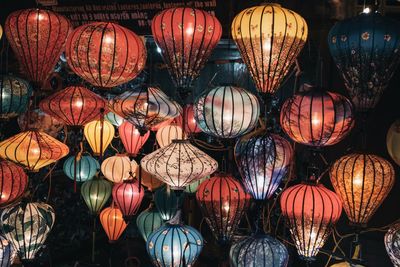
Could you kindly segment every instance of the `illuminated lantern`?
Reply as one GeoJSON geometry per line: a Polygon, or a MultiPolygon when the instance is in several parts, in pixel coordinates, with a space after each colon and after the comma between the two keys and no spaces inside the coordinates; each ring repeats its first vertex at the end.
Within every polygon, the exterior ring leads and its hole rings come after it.
{"type": "Polygon", "coordinates": [[[139,166],[136,170],[136,177],[139,177],[139,172],[141,172],[141,184],[146,187],[149,191],[153,191],[165,184],[154,176],[148,173],[140,167],[139,166]]]}
{"type": "Polygon", "coordinates": [[[146,59],[146,49],[143,40],[133,32],[117,24],[108,22],[94,22],[77,27],[69,36],[66,46],[66,56],[68,64],[73,71],[79,76],[93,85],[102,88],[111,88],[128,82],[135,78],[145,67],[146,59]]]}
{"type": "Polygon", "coordinates": [[[191,183],[187,186],[186,187],[184,191],[185,192],[191,194],[192,194],[196,193],[200,184],[207,179],[211,178],[209,177],[211,176],[206,176],[202,178],[191,183]]]}
{"type": "Polygon", "coordinates": [[[81,194],[85,202],[88,207],[91,214],[95,215],[99,213],[102,208],[106,203],[111,195],[112,187],[111,183],[103,179],[94,178],[96,179],[85,181],[81,187],[81,194]]]}
{"type": "Polygon", "coordinates": [[[28,183],[28,177],[25,173],[23,169],[19,166],[9,161],[3,160],[0,159],[0,206],[4,206],[9,204],[20,198],[24,193],[28,183]]]}
{"type": "Polygon", "coordinates": [[[189,140],[173,140],[171,144],[163,148],[161,148],[145,156],[141,161],[141,165],[144,170],[149,173],[156,176],[160,180],[171,186],[174,189],[180,190],[194,181],[202,178],[213,173],[218,167],[218,163],[213,159],[202,151],[190,144],[189,140]]]}
{"type": "Polygon", "coordinates": [[[151,127],[150,129],[151,131],[155,131],[155,132],[159,130],[161,128],[170,124],[176,120],[179,116],[175,118],[171,118],[160,123],[151,127]]]}
{"type": "Polygon", "coordinates": [[[387,136],[386,142],[387,144],[387,149],[389,154],[395,163],[400,166],[400,120],[396,120],[391,126],[388,131],[387,136]]]}
{"type": "Polygon", "coordinates": [[[350,221],[354,224],[359,225],[366,225],[370,219],[387,196],[394,185],[395,177],[395,173],[391,164],[386,160],[378,156],[371,154],[350,154],[342,157],[334,163],[330,171],[330,176],[333,187],[341,199],[343,204],[344,209],[350,221]]]}
{"type": "Polygon", "coordinates": [[[398,267],[399,265],[400,267],[400,223],[397,223],[392,226],[389,229],[385,235],[384,240],[385,247],[388,254],[394,266],[398,267]]]}
{"type": "Polygon", "coordinates": [[[126,228],[127,226],[126,222],[124,220],[122,212],[116,207],[111,206],[104,209],[100,214],[100,219],[102,226],[108,237],[110,243],[116,242],[122,234],[126,228]]]}
{"type": "Polygon", "coordinates": [[[135,125],[135,126],[142,135],[150,128],[162,122],[178,116],[181,108],[174,102],[170,100],[166,94],[156,87],[148,86],[139,86],[133,90],[127,91],[117,96],[109,101],[109,108],[115,113],[135,125]]]}
{"type": "Polygon", "coordinates": [[[67,125],[70,126],[81,126],[93,120],[100,118],[101,114],[103,113],[106,106],[106,100],[84,87],[78,86],[71,86],[57,92],[41,101],[39,105],[41,110],[67,125]]]}
{"type": "Polygon", "coordinates": [[[105,119],[114,125],[114,126],[119,127],[126,121],[118,115],[112,112],[108,112],[105,116],[105,119]]]}
{"type": "Polygon", "coordinates": [[[138,215],[136,222],[138,229],[142,236],[145,241],[147,241],[147,240],[151,233],[152,233],[159,228],[164,224],[163,220],[160,215],[153,203],[152,202],[149,207],[138,215]]]}
{"type": "Polygon", "coordinates": [[[292,238],[295,242],[298,254],[305,259],[309,260],[315,257],[323,246],[329,236],[332,226],[339,220],[342,210],[342,205],[338,196],[333,192],[324,187],[322,184],[300,184],[288,188],[282,192],[280,202],[282,213],[289,225],[292,238]]]}
{"type": "Polygon", "coordinates": [[[234,138],[244,134],[252,130],[257,125],[260,109],[259,103],[256,96],[239,87],[229,86],[222,86],[211,89],[199,96],[195,102],[194,107],[194,115],[198,125],[203,132],[217,137],[226,138],[234,138]]]}
{"type": "Polygon", "coordinates": [[[160,214],[161,218],[165,221],[167,221],[173,218],[176,214],[178,210],[183,203],[184,199],[184,194],[175,194],[177,193],[171,191],[167,186],[163,186],[163,187],[157,189],[154,194],[154,198],[155,204],[160,214]]]}
{"type": "Polygon", "coordinates": [[[64,162],[63,169],[64,172],[69,178],[78,182],[84,182],[90,180],[97,174],[100,169],[100,165],[98,161],[94,158],[89,155],[84,155],[80,157],[71,156],[64,162]]]}
{"type": "MultiPolygon", "coordinates": [[[[191,104],[189,104],[185,106],[183,112],[182,112],[185,116],[185,133],[187,134],[191,134],[198,133],[202,131],[198,125],[197,124],[194,115],[193,105],[191,104]]],[[[176,121],[179,126],[183,125],[182,116],[183,115],[181,115],[176,118],[176,121]]]]}
{"type": "Polygon", "coordinates": [[[152,32],[155,42],[160,49],[165,63],[167,64],[170,74],[177,88],[189,88],[194,80],[198,77],[206,62],[221,38],[222,32],[222,28],[220,23],[216,17],[202,10],[184,7],[165,9],[152,18],[152,32]]]}
{"type": "Polygon", "coordinates": [[[24,131],[5,140],[0,143],[0,157],[15,162],[24,166],[31,171],[37,171],[41,168],[53,163],[66,156],[69,152],[68,146],[43,132],[34,130],[30,131],[24,131]]]}
{"type": "Polygon", "coordinates": [[[250,196],[245,192],[241,184],[230,175],[217,174],[217,175],[201,183],[197,191],[196,196],[197,201],[202,211],[204,217],[218,242],[223,243],[227,243],[231,238],[240,222],[246,207],[246,202],[250,201],[250,196]]]}
{"type": "Polygon", "coordinates": [[[379,100],[382,93],[387,86],[397,67],[400,60],[400,56],[399,52],[400,46],[400,25],[398,21],[381,15],[375,11],[369,14],[363,13],[357,16],[337,22],[330,31],[328,37],[328,43],[332,57],[343,77],[345,84],[353,103],[358,110],[365,111],[374,107],[379,100]]]}
{"type": "Polygon", "coordinates": [[[283,179],[288,173],[293,154],[292,148],[289,142],[282,137],[276,134],[270,134],[264,130],[261,132],[251,133],[248,135],[244,136],[237,141],[235,148],[235,158],[239,171],[241,174],[243,184],[248,192],[251,194],[254,199],[259,200],[269,199],[274,193],[283,179]]]}
{"type": "Polygon", "coordinates": [[[288,263],[289,259],[289,255],[287,249],[281,242],[267,234],[257,234],[252,236],[244,238],[235,243],[231,246],[229,258],[230,258],[230,267],[245,267],[249,266],[266,267],[286,267],[288,263]]]}
{"type": "Polygon", "coordinates": [[[137,213],[143,199],[144,195],[144,188],[136,181],[129,180],[131,181],[125,181],[122,183],[115,184],[113,188],[112,193],[113,199],[116,205],[120,210],[125,218],[130,218],[137,213]]]}
{"type": "Polygon", "coordinates": [[[15,77],[11,76],[1,75],[0,78],[0,119],[9,119],[17,116],[27,110],[32,91],[29,83],[22,79],[15,77]]]}
{"type": "Polygon", "coordinates": [[[0,236],[0,267],[10,267],[13,261],[14,257],[14,252],[11,244],[7,239],[2,236],[0,236]]]}
{"type": "Polygon", "coordinates": [[[2,26],[0,24],[0,40],[2,38],[3,30],[2,26]]]}
{"type": "Polygon", "coordinates": [[[53,208],[49,204],[33,202],[34,203],[21,203],[15,206],[10,207],[3,210],[0,217],[1,223],[0,225],[2,232],[7,239],[12,244],[21,260],[30,260],[34,259],[36,254],[44,244],[49,233],[54,225],[55,215],[53,208]]]}
{"type": "Polygon", "coordinates": [[[164,126],[158,129],[156,134],[156,138],[158,145],[162,148],[171,144],[172,140],[179,139],[187,139],[182,130],[182,128],[175,124],[169,124],[171,125],[164,126]]]}
{"type": "Polygon", "coordinates": [[[33,109],[35,110],[30,110],[22,114],[18,118],[18,124],[21,130],[26,131],[31,129],[35,129],[39,131],[44,132],[48,134],[53,137],[57,137],[58,133],[62,130],[64,126],[61,122],[49,115],[45,113],[39,109],[33,109]],[[29,115],[27,114],[29,111],[29,115]]]}
{"type": "Polygon", "coordinates": [[[333,145],[343,140],[351,130],[354,124],[354,118],[352,105],[349,100],[340,94],[329,92],[325,92],[316,87],[308,91],[299,93],[285,101],[282,107],[280,116],[280,120],[282,128],[285,132],[293,141],[306,145],[319,147],[333,145]]]}
{"type": "Polygon", "coordinates": [[[84,135],[92,150],[94,155],[98,155],[102,154],[103,155],[105,151],[111,142],[114,136],[115,132],[113,125],[109,122],[105,120],[95,120],[88,123],[84,126],[84,135]]]}
{"type": "Polygon", "coordinates": [[[61,53],[63,52],[67,37],[72,28],[70,22],[63,16],[48,10],[34,9],[17,10],[7,17],[5,25],[5,33],[18,61],[23,68],[25,73],[29,80],[38,84],[42,84],[48,79],[60,57],[61,53]]]}
{"type": "Polygon", "coordinates": [[[118,129],[120,138],[127,153],[131,156],[136,156],[142,147],[146,142],[150,135],[150,132],[148,131],[141,135],[140,133],[133,124],[127,121],[126,121],[120,125],[118,129]]]}
{"type": "Polygon", "coordinates": [[[308,33],[308,28],[306,22],[300,15],[277,4],[273,3],[266,3],[266,4],[245,9],[238,14],[234,19],[232,23],[231,30],[232,36],[240,52],[241,56],[249,71],[258,90],[264,93],[274,94],[277,90],[302,49],[306,41],[308,33]]]}
{"type": "Polygon", "coordinates": [[[105,178],[114,183],[120,183],[125,180],[132,179],[131,174],[134,174],[138,165],[134,160],[130,161],[129,157],[123,154],[116,154],[115,156],[111,156],[104,160],[101,165],[101,171],[105,177],[105,178]]]}

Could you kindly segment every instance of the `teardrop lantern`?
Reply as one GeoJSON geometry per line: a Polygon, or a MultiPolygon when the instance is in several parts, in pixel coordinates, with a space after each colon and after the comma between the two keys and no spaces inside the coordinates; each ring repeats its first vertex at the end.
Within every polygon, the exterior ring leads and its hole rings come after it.
{"type": "Polygon", "coordinates": [[[155,203],[151,203],[149,207],[145,210],[139,214],[136,220],[136,224],[140,233],[144,240],[146,242],[151,233],[160,228],[164,223],[163,219],[161,218],[160,214],[154,204],[155,203]]]}
{"type": "Polygon", "coordinates": [[[142,131],[142,135],[136,128],[135,125],[127,121],[126,121],[120,125],[118,129],[119,135],[125,149],[129,156],[136,156],[148,139],[150,135],[150,131],[146,131],[144,134],[142,131]]]}
{"type": "Polygon", "coordinates": [[[12,162],[0,159],[0,207],[5,206],[19,199],[24,193],[27,187],[28,183],[28,177],[23,170],[24,169],[12,162]]]}
{"type": "Polygon", "coordinates": [[[160,215],[164,221],[167,221],[173,218],[176,214],[178,210],[182,205],[184,200],[184,194],[177,194],[171,190],[166,186],[162,186],[156,190],[154,194],[154,198],[155,204],[160,214],[160,215]]]}
{"type": "MultiPolygon", "coordinates": [[[[201,128],[198,126],[194,116],[194,109],[193,104],[188,104],[183,108],[183,112],[182,112],[185,117],[185,133],[188,134],[193,134],[202,132],[201,128]]],[[[183,125],[182,117],[182,113],[180,116],[176,117],[176,121],[177,125],[183,125]]]]}
{"type": "Polygon", "coordinates": [[[396,120],[390,127],[387,133],[386,143],[387,145],[387,149],[389,154],[395,163],[400,166],[400,120],[396,120]]]}
{"type": "Polygon", "coordinates": [[[395,223],[397,224],[392,225],[386,233],[384,237],[384,242],[387,253],[389,256],[394,266],[396,267],[400,266],[400,223],[395,223]]]}
{"type": "Polygon", "coordinates": [[[115,205],[119,208],[123,215],[125,219],[129,220],[132,216],[136,214],[139,209],[143,199],[144,195],[144,189],[137,180],[130,180],[115,184],[112,191],[112,194],[115,205]]]}
{"type": "Polygon", "coordinates": [[[164,126],[157,130],[156,137],[157,142],[160,147],[162,148],[171,144],[173,140],[178,139],[186,139],[186,136],[185,136],[181,127],[175,124],[169,124],[171,125],[164,126]]]}
{"type": "Polygon", "coordinates": [[[4,75],[0,75],[0,119],[5,120],[13,118],[21,114],[27,110],[31,95],[32,95],[32,91],[31,87],[28,82],[22,79],[12,76],[4,75]]]}
{"type": "Polygon", "coordinates": [[[96,159],[89,155],[84,155],[79,157],[71,156],[64,162],[63,169],[64,173],[72,180],[76,180],[78,182],[84,182],[90,180],[97,174],[100,169],[100,164],[96,159]]]}
{"type": "Polygon", "coordinates": [[[81,187],[81,194],[91,214],[97,215],[106,203],[111,195],[112,188],[112,184],[104,179],[98,178],[94,178],[93,180],[89,180],[83,183],[81,187]]]}
{"type": "Polygon", "coordinates": [[[84,135],[92,150],[94,155],[98,156],[99,154],[103,155],[105,151],[111,142],[114,137],[115,131],[114,126],[109,122],[105,120],[95,120],[88,123],[84,126],[84,135]]]}
{"type": "Polygon", "coordinates": [[[112,206],[104,209],[100,214],[100,219],[102,226],[108,237],[110,243],[113,243],[117,241],[127,227],[127,223],[124,221],[122,212],[116,207],[112,206]]]}
{"type": "Polygon", "coordinates": [[[101,167],[101,171],[105,177],[105,178],[114,183],[120,183],[125,180],[134,179],[131,175],[135,174],[138,166],[135,160],[131,161],[127,155],[121,154],[117,154],[114,156],[108,157],[102,162],[101,167]]]}
{"type": "Polygon", "coordinates": [[[55,138],[57,137],[59,133],[64,127],[63,123],[39,109],[35,109],[27,111],[19,116],[17,121],[19,126],[22,131],[26,131],[31,129],[35,129],[41,132],[44,132],[49,135],[55,138]]]}

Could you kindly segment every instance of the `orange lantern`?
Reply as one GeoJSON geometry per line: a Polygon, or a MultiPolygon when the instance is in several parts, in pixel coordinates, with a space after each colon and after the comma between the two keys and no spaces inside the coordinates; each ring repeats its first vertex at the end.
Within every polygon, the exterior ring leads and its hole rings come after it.
{"type": "Polygon", "coordinates": [[[109,122],[105,120],[101,119],[102,120],[95,120],[88,123],[84,126],[84,135],[90,146],[95,156],[96,155],[103,155],[105,151],[111,142],[114,136],[115,132],[114,126],[109,122]]]}
{"type": "Polygon", "coordinates": [[[149,137],[150,133],[151,132],[147,131],[142,135],[140,133],[133,124],[127,121],[123,122],[118,128],[119,135],[125,149],[129,156],[136,156],[139,151],[145,143],[149,137]]]}
{"type": "Polygon", "coordinates": [[[166,126],[170,124],[175,121],[178,117],[174,118],[171,118],[164,121],[151,127],[151,129],[150,127],[151,131],[155,131],[155,132],[162,127],[166,126]]]}
{"type": "MultiPolygon", "coordinates": [[[[183,114],[185,115],[185,133],[188,134],[197,133],[202,132],[201,128],[199,127],[198,126],[194,116],[193,104],[189,104],[185,106],[183,110],[183,114]]],[[[176,118],[176,120],[177,124],[181,126],[183,123],[182,119],[182,115],[181,115],[176,118]]]]}
{"type": "Polygon", "coordinates": [[[124,181],[124,180],[128,180],[133,179],[133,175],[136,171],[138,165],[135,160],[130,161],[129,157],[123,154],[117,154],[114,156],[109,157],[102,162],[101,167],[101,171],[105,177],[110,181],[114,183],[120,183],[124,181]]]}
{"type": "Polygon", "coordinates": [[[164,126],[157,130],[156,137],[157,142],[160,147],[162,148],[172,143],[172,140],[179,139],[186,139],[186,136],[185,136],[181,127],[175,124],[169,124],[171,125],[164,126]]]}
{"type": "Polygon", "coordinates": [[[22,196],[27,186],[28,182],[28,177],[25,173],[23,169],[19,166],[9,161],[0,160],[0,206],[5,206],[14,201],[22,196]]]}
{"type": "Polygon", "coordinates": [[[117,241],[127,226],[123,218],[123,215],[121,211],[117,208],[112,205],[112,206],[104,209],[100,214],[100,219],[102,226],[106,233],[108,237],[110,243],[113,243],[117,241]]]}

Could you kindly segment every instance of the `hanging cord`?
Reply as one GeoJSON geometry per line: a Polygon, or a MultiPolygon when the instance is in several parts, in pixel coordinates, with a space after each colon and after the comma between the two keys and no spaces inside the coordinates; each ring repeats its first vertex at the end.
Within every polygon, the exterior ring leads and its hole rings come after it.
{"type": "Polygon", "coordinates": [[[100,164],[103,160],[103,145],[104,127],[104,114],[105,110],[102,108],[100,112],[100,123],[101,127],[100,138],[100,153],[99,158],[100,164]]]}

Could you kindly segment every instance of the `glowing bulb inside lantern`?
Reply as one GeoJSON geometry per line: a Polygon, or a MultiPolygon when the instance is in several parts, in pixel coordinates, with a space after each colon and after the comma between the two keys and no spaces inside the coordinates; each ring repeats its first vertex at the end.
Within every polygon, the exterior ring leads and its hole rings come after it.
{"type": "Polygon", "coordinates": [[[225,202],[222,207],[225,213],[228,213],[230,209],[230,206],[228,202],[225,202]]]}
{"type": "Polygon", "coordinates": [[[40,153],[40,149],[38,148],[32,148],[31,150],[32,154],[37,155],[40,153]]]}
{"type": "Polygon", "coordinates": [[[185,31],[187,35],[192,35],[194,33],[194,29],[193,25],[190,24],[186,27],[186,31],[185,31]]]}
{"type": "Polygon", "coordinates": [[[371,12],[371,8],[370,7],[366,7],[363,9],[363,13],[368,14],[371,12]]]}
{"type": "Polygon", "coordinates": [[[271,49],[271,44],[270,40],[268,40],[264,42],[263,45],[263,50],[266,50],[264,51],[269,52],[271,49]]]}
{"type": "Polygon", "coordinates": [[[358,187],[362,186],[363,182],[363,180],[361,175],[358,171],[354,176],[353,183],[353,185],[358,187]]]}
{"type": "Polygon", "coordinates": [[[113,42],[113,38],[109,36],[105,36],[104,38],[104,42],[108,44],[114,43],[113,42]]]}
{"type": "Polygon", "coordinates": [[[311,122],[313,126],[319,126],[321,123],[321,121],[319,113],[315,112],[312,115],[311,122]]]}
{"type": "Polygon", "coordinates": [[[83,104],[82,100],[78,100],[77,101],[76,100],[74,104],[76,107],[80,107],[79,108],[83,106],[83,104]]]}
{"type": "Polygon", "coordinates": [[[96,195],[91,195],[90,198],[94,200],[98,200],[100,198],[96,195]]]}
{"type": "Polygon", "coordinates": [[[37,16],[37,20],[41,21],[42,19],[43,21],[44,17],[43,15],[39,13],[37,16]]]}

